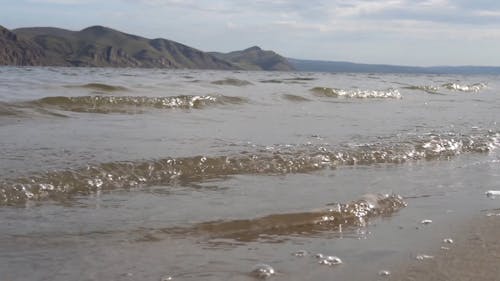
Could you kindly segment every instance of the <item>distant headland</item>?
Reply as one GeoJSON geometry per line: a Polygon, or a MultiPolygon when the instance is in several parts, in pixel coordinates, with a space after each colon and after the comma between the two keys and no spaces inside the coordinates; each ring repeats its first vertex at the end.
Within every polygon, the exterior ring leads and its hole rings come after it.
{"type": "Polygon", "coordinates": [[[294,69],[287,59],[271,51],[265,51],[256,46],[242,51],[225,54],[204,52],[188,46],[166,39],[149,39],[125,33],[109,28],[101,26],[92,26],[79,31],[72,31],[58,28],[46,27],[20,28],[12,31],[0,26],[0,65],[37,66],[73,66],[106,67],[173,68],[234,70],[277,70],[286,71],[294,69]]]}
{"type": "Polygon", "coordinates": [[[77,31],[73,31],[51,27],[34,27],[9,30],[0,25],[0,65],[29,66],[66,66],[89,67],[126,67],[149,68],[243,70],[290,71],[305,71],[371,73],[420,73],[443,74],[500,74],[500,67],[466,66],[449,66],[426,67],[387,65],[379,64],[361,64],[348,62],[330,61],[306,60],[286,58],[273,51],[262,50],[258,45],[244,50],[227,53],[213,52],[205,52],[171,40],[161,38],[149,39],[101,26],[93,26],[77,31]]]}

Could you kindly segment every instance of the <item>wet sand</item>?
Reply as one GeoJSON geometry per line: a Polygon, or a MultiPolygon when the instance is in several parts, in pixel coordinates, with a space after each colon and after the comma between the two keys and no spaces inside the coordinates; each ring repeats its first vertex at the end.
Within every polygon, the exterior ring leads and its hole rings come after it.
{"type": "Polygon", "coordinates": [[[500,216],[496,215],[487,217],[483,213],[483,217],[477,218],[463,227],[463,232],[457,233],[453,244],[443,244],[443,248],[448,246],[449,250],[437,249],[434,253],[434,258],[421,261],[416,260],[410,264],[401,266],[401,272],[396,272],[391,276],[390,280],[412,281],[470,281],[474,280],[487,281],[496,281],[500,280],[500,216]]]}

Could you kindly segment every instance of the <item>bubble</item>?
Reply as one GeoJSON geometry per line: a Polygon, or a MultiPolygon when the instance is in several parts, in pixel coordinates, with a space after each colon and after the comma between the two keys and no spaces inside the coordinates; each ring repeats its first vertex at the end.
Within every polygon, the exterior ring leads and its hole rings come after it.
{"type": "Polygon", "coordinates": [[[303,257],[307,255],[308,253],[308,252],[304,250],[301,250],[294,252],[292,255],[299,257],[303,257]]]}
{"type": "Polygon", "coordinates": [[[500,190],[490,190],[486,192],[486,196],[490,198],[495,198],[496,196],[500,196],[500,190]]]}
{"type": "Polygon", "coordinates": [[[487,213],[486,216],[489,217],[496,216],[500,216],[500,213],[487,213]]]}
{"type": "Polygon", "coordinates": [[[447,244],[453,244],[454,243],[453,239],[449,238],[445,238],[444,240],[443,238],[443,242],[447,244]]]}
{"type": "Polygon", "coordinates": [[[315,253],[315,257],[319,259],[325,258],[323,257],[325,256],[321,253],[317,253],[316,255],[315,253]]]}
{"type": "Polygon", "coordinates": [[[432,259],[435,257],[433,256],[428,255],[422,254],[424,255],[418,255],[417,254],[416,259],[422,261],[428,259],[432,259]]]}
{"type": "Polygon", "coordinates": [[[161,278],[160,281],[170,281],[174,279],[170,276],[165,276],[161,278]]]}
{"type": "Polygon", "coordinates": [[[40,189],[45,190],[53,190],[55,189],[54,185],[50,184],[39,184],[40,188],[40,189]]]}
{"type": "Polygon", "coordinates": [[[380,270],[378,273],[379,276],[390,276],[391,274],[391,272],[387,270],[380,270]]]}
{"type": "Polygon", "coordinates": [[[426,224],[431,224],[433,221],[429,219],[425,219],[421,221],[421,224],[428,225],[426,224]]]}
{"type": "Polygon", "coordinates": [[[341,259],[339,257],[333,256],[327,256],[325,257],[319,261],[320,264],[329,265],[329,266],[338,265],[343,263],[341,259]]]}
{"type": "Polygon", "coordinates": [[[270,277],[275,274],[275,272],[274,268],[269,265],[265,264],[259,264],[255,265],[251,273],[254,276],[261,279],[265,279],[270,277]]]}

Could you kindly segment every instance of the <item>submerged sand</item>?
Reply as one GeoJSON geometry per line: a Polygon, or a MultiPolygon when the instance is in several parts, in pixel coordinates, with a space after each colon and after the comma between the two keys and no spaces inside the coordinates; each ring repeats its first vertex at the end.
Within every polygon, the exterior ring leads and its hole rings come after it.
{"type": "Polygon", "coordinates": [[[396,272],[391,276],[390,280],[414,281],[470,281],[474,280],[481,281],[496,281],[500,280],[500,216],[493,213],[493,215],[477,218],[472,222],[466,225],[461,233],[455,233],[456,237],[453,244],[443,245],[449,249],[437,249],[433,259],[426,259],[422,261],[415,260],[413,263],[403,266],[401,272],[396,272]]]}

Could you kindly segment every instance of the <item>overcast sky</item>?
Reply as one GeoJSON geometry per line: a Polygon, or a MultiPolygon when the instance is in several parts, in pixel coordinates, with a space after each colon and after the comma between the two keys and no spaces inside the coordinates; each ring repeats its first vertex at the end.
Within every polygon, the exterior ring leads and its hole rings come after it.
{"type": "Polygon", "coordinates": [[[494,0],[296,0],[79,0],[0,0],[0,24],[10,29],[31,26],[51,26],[77,30],[93,25],[101,25],[150,38],[167,38],[206,51],[233,51],[257,45],[265,49],[273,50],[285,56],[296,58],[410,65],[500,65],[500,1],[494,0]]]}

